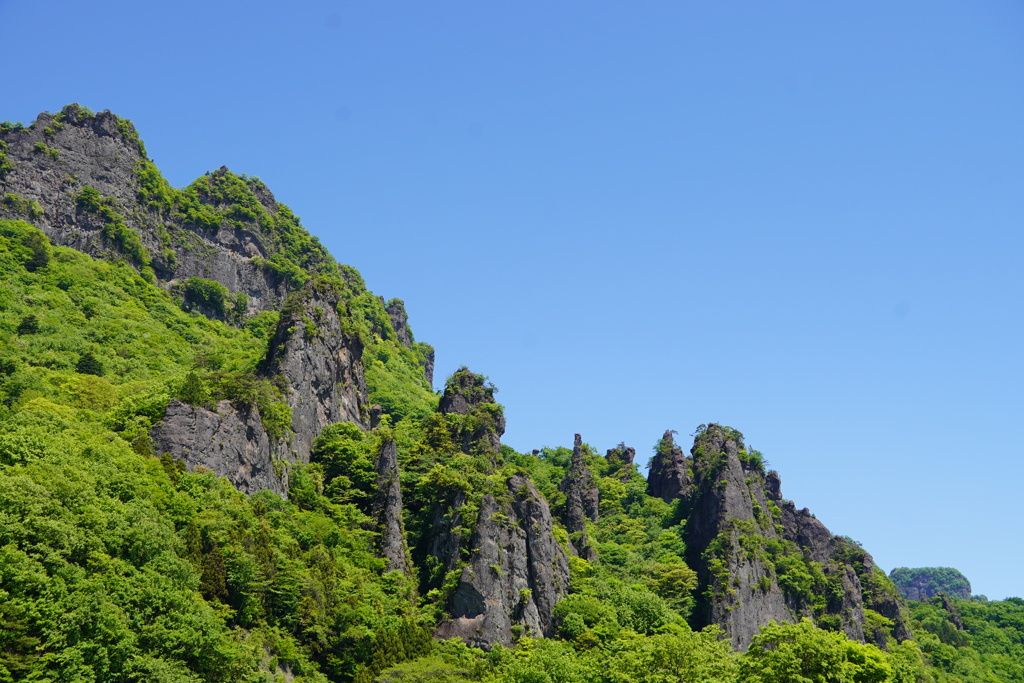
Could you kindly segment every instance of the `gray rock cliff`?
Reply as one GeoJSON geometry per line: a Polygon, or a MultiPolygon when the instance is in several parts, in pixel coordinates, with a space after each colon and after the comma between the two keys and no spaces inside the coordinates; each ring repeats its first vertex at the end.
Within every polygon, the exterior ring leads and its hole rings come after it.
{"type": "Polygon", "coordinates": [[[399,474],[397,446],[393,440],[389,439],[380,448],[375,462],[376,480],[376,491],[372,504],[373,518],[379,535],[377,543],[379,555],[388,561],[387,570],[409,572],[408,547],[405,538],[402,516],[403,507],[399,474]]]}
{"type": "MultiPolygon", "coordinates": [[[[520,635],[544,636],[549,634],[554,606],[569,590],[568,555],[555,538],[549,505],[529,478],[519,473],[505,479],[504,486],[472,494],[458,488],[434,504],[431,525],[425,534],[423,563],[437,565],[445,575],[457,571],[459,579],[445,601],[448,617],[437,629],[438,638],[457,637],[474,646],[489,648],[496,644],[510,645],[520,635]]],[[[449,379],[437,411],[442,415],[458,415],[464,418],[453,422],[452,442],[466,455],[477,456],[488,474],[496,473],[502,465],[500,437],[506,424],[500,406],[493,402],[494,389],[481,377],[462,367],[449,379]]]]}
{"type": "Polygon", "coordinates": [[[412,334],[408,324],[408,320],[403,300],[398,299],[392,299],[386,302],[385,309],[388,315],[397,339],[402,345],[408,348],[412,348],[413,342],[412,334]]]}
{"type": "Polygon", "coordinates": [[[500,437],[504,434],[506,422],[503,413],[494,401],[494,387],[487,384],[484,377],[473,373],[464,367],[453,374],[439,402],[438,412],[445,414],[452,413],[474,417],[457,435],[462,451],[471,454],[489,454],[494,461],[500,451],[500,437]]]}
{"type": "Polygon", "coordinates": [[[576,551],[578,555],[589,561],[597,561],[597,551],[590,542],[587,532],[587,520],[596,523],[599,519],[599,492],[590,469],[583,458],[581,434],[574,434],[574,447],[569,469],[558,488],[566,497],[564,508],[563,521],[570,536],[572,544],[571,549],[576,551]]]}
{"type": "Polygon", "coordinates": [[[655,455],[650,462],[647,493],[652,496],[658,497],[667,502],[680,498],[689,498],[691,483],[691,476],[689,470],[689,461],[683,452],[674,442],[674,432],[667,430],[660,441],[655,455]]]}
{"type": "Polygon", "coordinates": [[[274,446],[264,430],[257,408],[238,410],[229,401],[220,401],[214,410],[183,403],[177,399],[172,399],[162,420],[150,431],[156,453],[167,453],[173,457],[184,461],[190,470],[205,467],[226,478],[240,491],[249,495],[266,488],[284,496],[288,488],[283,472],[274,473],[274,446]]]}
{"type": "Polygon", "coordinates": [[[513,627],[520,626],[522,635],[537,637],[549,635],[554,605],[568,593],[569,583],[568,559],[564,551],[554,538],[551,515],[547,503],[527,477],[516,475],[507,480],[508,493],[498,498],[490,494],[484,495],[470,544],[473,549],[469,562],[462,570],[458,583],[449,602],[449,618],[436,630],[439,638],[459,637],[471,646],[489,648],[496,644],[511,645],[517,636],[513,627]]]}
{"type": "Polygon", "coordinates": [[[307,462],[313,441],[323,428],[335,422],[350,421],[364,428],[370,416],[362,359],[363,346],[358,336],[345,330],[339,310],[345,312],[345,305],[332,283],[313,278],[300,290],[291,294],[283,310],[261,370],[270,378],[281,376],[286,387],[287,402],[292,409],[292,427],[294,434],[289,447],[300,462],[307,462]]]}
{"type": "MultiPolygon", "coordinates": [[[[233,293],[246,293],[245,307],[248,313],[278,309],[291,285],[266,262],[280,249],[278,238],[251,216],[236,214],[216,218],[214,223],[196,221],[195,207],[154,205],[151,194],[164,180],[155,177],[133,125],[109,112],[94,114],[72,104],[55,116],[44,112],[30,127],[0,131],[0,142],[5,143],[11,168],[0,180],[0,194],[10,200],[0,203],[0,218],[27,218],[44,232],[54,244],[71,247],[97,257],[119,257],[127,253],[109,219],[114,213],[128,231],[138,236],[144,259],[129,258],[137,267],[150,264],[158,282],[168,289],[194,276],[218,281],[233,293]],[[98,201],[107,207],[103,216],[89,210],[79,198],[87,187],[97,191],[98,201]],[[25,206],[34,202],[39,210],[26,217],[25,206]]],[[[244,179],[249,191],[269,215],[276,215],[281,209],[266,186],[254,179],[244,179]]],[[[200,179],[211,186],[238,179],[223,167],[200,179]]],[[[215,199],[200,193],[198,203],[216,209],[215,199]]]]}
{"type": "Polygon", "coordinates": [[[671,487],[681,480],[675,474],[685,467],[693,474],[685,495],[688,562],[698,571],[699,595],[695,617],[699,624],[721,624],[735,647],[744,651],[759,628],[771,620],[792,622],[807,616],[823,627],[842,631],[854,639],[871,641],[883,646],[891,636],[900,641],[910,636],[906,611],[892,585],[874,565],[868,553],[846,539],[834,535],[806,509],[797,510],[792,503],[781,499],[781,483],[776,472],[765,473],[760,455],[745,449],[740,432],[712,424],[699,427],[690,456],[682,464],[671,449],[658,449],[667,453],[664,479],[671,487]],[[867,631],[865,609],[872,609],[895,622],[891,630],[867,631]]]}

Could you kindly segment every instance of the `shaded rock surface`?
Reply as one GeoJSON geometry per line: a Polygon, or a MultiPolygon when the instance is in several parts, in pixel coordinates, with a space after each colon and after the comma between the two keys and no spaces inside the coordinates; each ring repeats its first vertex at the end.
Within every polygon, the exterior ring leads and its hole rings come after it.
{"type": "Polygon", "coordinates": [[[606,460],[612,471],[617,473],[608,476],[616,476],[622,483],[627,483],[639,474],[636,466],[634,462],[636,453],[635,449],[631,447],[627,447],[623,442],[615,447],[606,451],[606,460]]]}
{"type": "Polygon", "coordinates": [[[470,544],[473,549],[469,562],[463,569],[449,604],[450,619],[437,628],[437,636],[443,638],[459,637],[471,646],[489,648],[496,644],[511,645],[514,640],[512,626],[523,627],[523,634],[538,637],[549,634],[554,605],[569,592],[569,573],[567,556],[553,536],[551,515],[547,503],[528,478],[517,475],[507,479],[508,494],[499,499],[489,493],[483,497],[477,522],[470,544]]]}
{"type": "Polygon", "coordinates": [[[599,492],[590,469],[584,460],[581,435],[574,434],[574,447],[569,469],[558,488],[566,497],[563,520],[572,542],[572,549],[585,559],[592,561],[597,559],[597,553],[588,538],[586,522],[589,520],[596,523],[599,519],[599,492]]]}
{"type": "Polygon", "coordinates": [[[898,641],[910,637],[906,610],[894,588],[863,549],[844,538],[834,535],[806,509],[799,510],[781,498],[781,482],[776,472],[765,473],[759,456],[746,450],[738,431],[712,424],[699,428],[691,453],[682,464],[673,448],[660,448],[660,495],[684,482],[677,474],[687,468],[693,479],[681,489],[688,509],[687,530],[688,562],[698,571],[699,595],[695,616],[698,624],[722,624],[734,646],[744,651],[760,627],[771,620],[792,622],[806,616],[825,627],[843,631],[852,638],[885,646],[890,633],[866,630],[865,608],[872,609],[895,622],[891,633],[898,641]],[[829,596],[824,605],[814,602],[818,594],[829,596]]]}
{"type": "Polygon", "coordinates": [[[339,312],[346,306],[330,283],[312,280],[300,290],[291,294],[283,310],[262,369],[268,377],[282,376],[286,388],[287,402],[292,409],[292,427],[294,435],[290,442],[291,450],[299,461],[307,462],[313,441],[323,428],[335,422],[351,421],[364,429],[370,416],[362,358],[363,347],[358,335],[348,333],[343,328],[339,312]]]}
{"type": "MultiPolygon", "coordinates": [[[[553,607],[569,590],[568,556],[554,536],[550,506],[527,476],[518,473],[505,479],[504,486],[470,496],[461,487],[453,490],[433,507],[431,526],[418,553],[425,564],[436,564],[441,570],[434,577],[458,571],[458,581],[447,601],[448,618],[436,629],[440,638],[458,637],[473,646],[489,648],[496,644],[512,645],[518,630],[522,635],[542,636],[550,634],[553,607]]],[[[437,408],[441,414],[460,415],[467,419],[454,421],[453,441],[466,455],[484,455],[492,473],[501,466],[501,437],[505,423],[501,407],[493,401],[494,388],[481,376],[462,368],[452,375],[437,408]]],[[[439,587],[428,578],[423,588],[439,587]]]]}
{"type": "Polygon", "coordinates": [[[688,498],[690,494],[691,478],[689,471],[689,461],[684,453],[674,442],[674,432],[666,431],[661,439],[655,455],[650,462],[647,491],[648,495],[658,497],[667,502],[680,498],[688,498]]]}
{"type": "Polygon", "coordinates": [[[377,543],[379,555],[388,561],[387,571],[409,571],[408,548],[406,543],[402,518],[402,498],[399,475],[397,446],[394,441],[389,439],[381,447],[376,458],[375,469],[377,474],[376,489],[372,504],[374,521],[379,534],[377,543]]]}
{"type": "Polygon", "coordinates": [[[435,361],[435,351],[433,347],[427,346],[424,350],[424,375],[428,385],[433,386],[434,369],[435,361]]]}
{"type": "Polygon", "coordinates": [[[469,454],[485,453],[495,456],[500,452],[500,437],[504,434],[506,422],[503,413],[494,400],[494,388],[488,384],[483,376],[471,372],[464,366],[452,375],[439,402],[438,412],[445,414],[459,414],[473,417],[457,436],[462,451],[469,454]]]}
{"type": "Polygon", "coordinates": [[[275,474],[273,466],[273,445],[267,435],[256,409],[238,410],[228,401],[219,401],[215,411],[172,399],[162,420],[153,427],[150,434],[157,454],[167,453],[174,458],[183,460],[191,471],[203,466],[228,479],[240,491],[249,495],[266,488],[284,496],[287,490],[287,482],[275,474]]]}
{"type": "MultiPolygon", "coordinates": [[[[232,292],[245,292],[248,313],[278,309],[289,289],[288,283],[263,262],[274,253],[274,239],[255,221],[239,220],[221,223],[216,229],[201,228],[178,216],[151,209],[140,200],[140,164],[147,158],[131,124],[107,111],[90,116],[73,107],[61,115],[62,121],[48,113],[41,114],[29,128],[0,131],[0,139],[8,144],[7,156],[14,166],[0,181],[0,196],[10,193],[28,201],[36,201],[43,213],[30,219],[54,244],[71,247],[97,257],[119,256],[120,248],[104,229],[103,221],[79,208],[75,199],[87,185],[107,199],[129,229],[137,233],[150,258],[158,282],[168,288],[192,276],[219,281],[232,292]],[[54,151],[56,158],[38,151],[38,143],[54,151]]],[[[273,214],[280,210],[272,194],[263,184],[253,180],[248,184],[266,209],[273,214]]],[[[13,205],[0,203],[0,218],[24,218],[13,205]]],[[[214,177],[228,173],[224,167],[208,175],[214,177]]]]}
{"type": "Polygon", "coordinates": [[[392,299],[386,302],[385,309],[388,315],[397,339],[404,347],[411,348],[413,344],[412,334],[408,324],[407,314],[402,300],[398,299],[392,299]]]}

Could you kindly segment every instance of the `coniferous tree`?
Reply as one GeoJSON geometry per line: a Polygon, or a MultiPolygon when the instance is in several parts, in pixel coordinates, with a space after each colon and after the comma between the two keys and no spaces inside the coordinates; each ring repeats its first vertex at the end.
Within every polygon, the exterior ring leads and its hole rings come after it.
{"type": "Polygon", "coordinates": [[[89,374],[97,376],[102,376],[104,371],[101,363],[92,352],[87,351],[81,355],[76,367],[77,372],[81,374],[89,374]]]}
{"type": "Polygon", "coordinates": [[[29,314],[22,319],[17,328],[17,333],[20,335],[35,334],[40,331],[39,324],[37,316],[33,314],[29,314]]]}

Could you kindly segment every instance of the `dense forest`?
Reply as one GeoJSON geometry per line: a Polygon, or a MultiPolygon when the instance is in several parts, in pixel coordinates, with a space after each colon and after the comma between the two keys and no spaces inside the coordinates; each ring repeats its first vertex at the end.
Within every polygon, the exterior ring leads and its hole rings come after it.
{"type": "Polygon", "coordinates": [[[731,426],[697,425],[687,452],[672,431],[652,436],[653,458],[645,478],[625,444],[600,452],[576,435],[571,446],[519,453],[500,442],[506,422],[492,382],[464,367],[433,390],[433,348],[414,339],[402,301],[376,298],[354,268],[337,263],[261,181],[221,168],[178,190],[162,179],[130,121],[73,105],[28,125],[0,125],[0,681],[514,681],[522,683],[720,681],[1024,681],[1024,600],[989,601],[960,592],[959,573],[894,573],[893,578],[941,587],[908,601],[857,542],[837,535],[781,494],[781,479],[731,426]]]}

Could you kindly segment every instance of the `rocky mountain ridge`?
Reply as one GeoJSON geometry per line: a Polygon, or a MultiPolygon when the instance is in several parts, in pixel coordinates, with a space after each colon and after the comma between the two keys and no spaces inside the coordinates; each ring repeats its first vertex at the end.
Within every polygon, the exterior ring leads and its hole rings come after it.
{"type": "MultiPolygon", "coordinates": [[[[574,590],[574,573],[585,578],[603,564],[625,566],[630,556],[600,529],[602,504],[625,500],[644,507],[635,483],[635,450],[623,445],[593,459],[578,433],[566,462],[552,460],[552,484],[544,488],[521,457],[500,444],[506,418],[484,378],[463,368],[451,376],[441,397],[432,396],[433,350],[414,341],[402,301],[373,298],[353,269],[338,265],[261,182],[219,168],[179,191],[169,187],[156,170],[131,124],[107,112],[93,114],[73,104],[56,115],[42,114],[31,127],[0,129],[0,219],[27,220],[57,245],[132,265],[142,277],[172,295],[183,309],[241,327],[262,319],[272,330],[261,362],[236,378],[231,393],[224,398],[178,389],[147,433],[156,454],[222,475],[244,494],[268,490],[288,497],[292,467],[319,466],[310,486],[318,495],[331,487],[328,470],[347,486],[343,499],[367,511],[378,554],[389,570],[413,577],[420,594],[444,610],[434,634],[484,648],[513,645],[523,636],[562,636],[602,624],[564,618],[555,607],[574,590]],[[360,436],[346,436],[328,464],[316,451],[327,427],[349,422],[360,436]],[[397,377],[386,364],[407,351],[416,375],[397,377]],[[415,443],[401,428],[415,420],[426,436],[415,443]],[[370,463],[358,459],[374,438],[381,439],[370,463]],[[406,394],[430,395],[415,414],[406,394]]],[[[809,513],[782,499],[778,473],[765,472],[759,455],[746,449],[740,433],[718,424],[700,427],[688,456],[666,431],[652,462],[644,493],[674,508],[684,539],[657,528],[667,550],[683,554],[697,581],[693,626],[720,624],[736,649],[745,650],[761,625],[809,617],[818,625],[882,645],[909,637],[902,601],[865,551],[829,531],[809,513]]],[[[646,587],[620,606],[613,621],[644,629],[643,615],[657,612],[662,626],[680,619],[651,608],[653,591],[646,587]]],[[[650,585],[685,593],[686,568],[670,554],[649,559],[659,576],[643,576],[650,585]]],[[[194,372],[214,376],[223,370],[198,357],[194,372]]]]}
{"type": "Polygon", "coordinates": [[[778,472],[765,471],[761,454],[745,449],[742,434],[731,428],[712,424],[699,426],[689,457],[684,455],[667,431],[649,468],[648,493],[679,502],[686,517],[688,559],[699,575],[697,616],[699,624],[722,624],[736,648],[745,649],[760,627],[771,620],[794,622],[806,617],[825,627],[842,630],[851,638],[886,646],[889,631],[897,641],[910,638],[909,619],[902,601],[866,552],[850,540],[834,535],[805,508],[798,510],[792,502],[782,498],[778,472]]]}

